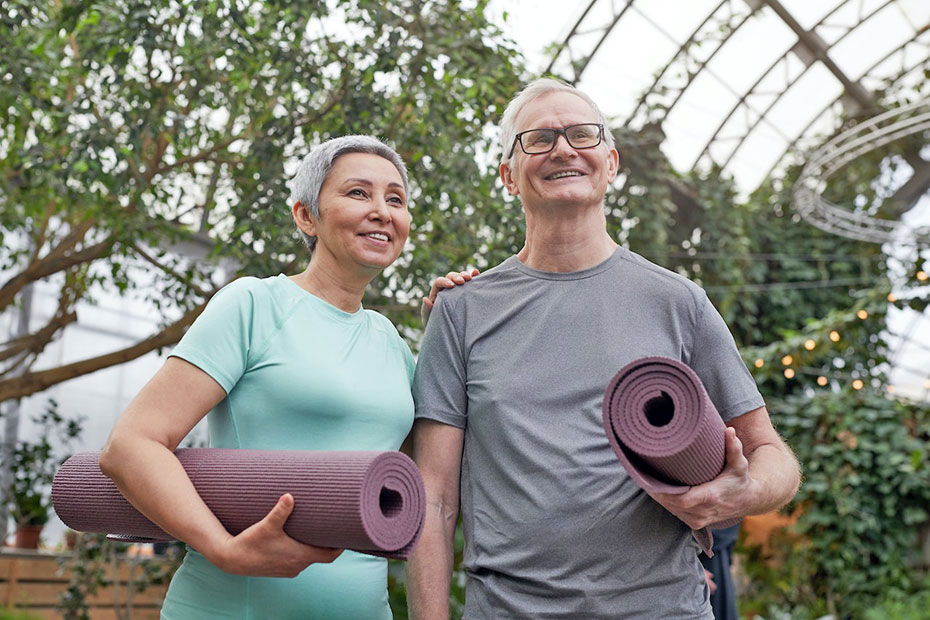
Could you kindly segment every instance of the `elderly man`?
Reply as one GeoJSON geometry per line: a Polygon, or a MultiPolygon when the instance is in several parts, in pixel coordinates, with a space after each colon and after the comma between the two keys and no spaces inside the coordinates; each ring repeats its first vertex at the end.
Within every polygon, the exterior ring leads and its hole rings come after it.
{"type": "Polygon", "coordinates": [[[428,509],[422,540],[408,568],[408,594],[412,617],[423,620],[447,619],[454,532],[460,507],[465,537],[464,563],[467,573],[465,618],[713,618],[705,578],[690,531],[725,519],[769,511],[786,503],[798,489],[799,473],[796,460],[774,430],[761,397],[724,322],[697,285],[618,246],[606,231],[604,196],[617,171],[619,156],[601,113],[588,95],[555,80],[537,80],[515,97],[506,110],[502,125],[504,154],[499,173],[506,189],[521,200],[526,219],[526,241],[519,253],[469,283],[440,294],[425,335],[415,377],[416,420],[413,431],[414,453],[426,486],[428,509]],[[602,426],[601,407],[605,387],[615,372],[634,359],[654,354],[677,358],[696,370],[726,424],[726,467],[716,479],[679,495],[645,494],[626,474],[611,449],[602,426]]]}

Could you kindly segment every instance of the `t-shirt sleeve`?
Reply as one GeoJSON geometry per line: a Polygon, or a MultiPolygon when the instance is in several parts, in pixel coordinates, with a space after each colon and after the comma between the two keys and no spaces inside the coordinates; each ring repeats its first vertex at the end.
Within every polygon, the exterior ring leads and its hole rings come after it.
{"type": "Polygon", "coordinates": [[[255,284],[259,282],[256,278],[241,278],[223,288],[211,299],[202,313],[191,326],[170,355],[186,360],[211,376],[228,394],[246,371],[252,336],[255,284]]]}
{"type": "Polygon", "coordinates": [[[466,366],[462,340],[453,316],[453,304],[448,303],[448,296],[440,295],[431,313],[417,361],[413,387],[413,392],[416,408],[414,417],[431,419],[460,428],[466,428],[467,422],[466,366]]]}
{"type": "Polygon", "coordinates": [[[686,362],[699,376],[709,396],[722,418],[726,421],[763,406],[764,400],[756,385],[755,381],[741,357],[731,333],[717,310],[703,293],[700,298],[701,306],[698,311],[694,342],[690,357],[686,362]]]}

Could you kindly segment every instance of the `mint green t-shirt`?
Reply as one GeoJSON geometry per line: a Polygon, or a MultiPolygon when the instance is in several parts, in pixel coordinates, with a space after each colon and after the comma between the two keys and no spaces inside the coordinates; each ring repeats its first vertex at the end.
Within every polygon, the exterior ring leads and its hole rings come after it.
{"type": "MultiPolygon", "coordinates": [[[[171,354],[192,363],[214,378],[228,394],[208,415],[210,446],[220,448],[311,450],[397,450],[412,426],[414,407],[410,389],[414,368],[412,353],[388,319],[372,311],[345,312],[312,295],[284,275],[263,279],[244,277],[225,287],[214,297],[171,354]]],[[[387,595],[387,565],[384,559],[347,551],[331,564],[312,565],[294,579],[242,577],[228,574],[212,566],[202,555],[191,549],[172,581],[161,613],[166,620],[220,618],[253,619],[324,618],[328,619],[391,618],[387,595]]]]}

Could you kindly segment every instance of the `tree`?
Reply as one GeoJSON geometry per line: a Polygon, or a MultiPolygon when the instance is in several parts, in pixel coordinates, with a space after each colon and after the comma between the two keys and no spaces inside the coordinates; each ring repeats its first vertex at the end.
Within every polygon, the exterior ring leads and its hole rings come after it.
{"type": "Polygon", "coordinates": [[[319,140],[348,133],[372,133],[394,142],[410,166],[414,223],[409,250],[366,297],[365,306],[382,309],[398,323],[412,324],[416,297],[437,271],[468,264],[473,248],[483,245],[493,254],[505,209],[491,199],[495,191],[487,160],[486,122],[497,117],[517,86],[518,54],[484,15],[485,1],[467,10],[459,0],[333,0],[313,3],[164,0],[64,1],[45,4],[22,0],[0,0],[0,238],[0,313],[14,309],[31,283],[47,281],[59,289],[58,309],[48,323],[0,344],[0,402],[33,394],[65,380],[121,363],[176,342],[223,281],[217,278],[217,261],[234,265],[234,276],[298,271],[308,260],[290,221],[286,179],[297,159],[319,140]],[[77,321],[76,304],[92,300],[102,290],[143,296],[165,319],[156,333],[123,349],[56,367],[33,368],[42,351],[77,321]],[[202,249],[199,258],[175,251],[182,242],[202,249]]]}

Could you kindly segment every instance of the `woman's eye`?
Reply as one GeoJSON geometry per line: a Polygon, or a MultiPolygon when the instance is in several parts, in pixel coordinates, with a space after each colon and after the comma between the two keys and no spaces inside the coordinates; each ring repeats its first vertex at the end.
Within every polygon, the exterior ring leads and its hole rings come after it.
{"type": "Polygon", "coordinates": [[[397,196],[392,196],[388,198],[388,202],[402,206],[406,203],[404,201],[401,197],[397,196]]]}
{"type": "Polygon", "coordinates": [[[349,192],[349,195],[358,196],[367,196],[367,194],[361,189],[354,189],[349,192]]]}

